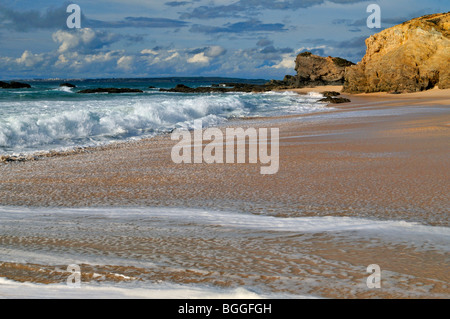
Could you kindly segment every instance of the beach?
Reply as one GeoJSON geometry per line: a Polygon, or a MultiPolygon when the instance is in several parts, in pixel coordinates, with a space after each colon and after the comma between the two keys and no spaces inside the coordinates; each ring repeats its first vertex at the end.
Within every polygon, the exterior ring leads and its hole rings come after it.
{"type": "MultiPolygon", "coordinates": [[[[249,289],[261,296],[347,298],[446,298],[450,297],[449,250],[450,110],[450,90],[433,89],[425,92],[405,94],[341,94],[353,101],[314,113],[244,118],[227,121],[226,127],[280,128],[279,171],[272,175],[260,175],[261,164],[175,164],[171,158],[171,150],[176,143],[168,133],[151,138],[114,144],[25,161],[0,164],[0,200],[3,219],[0,228],[1,251],[4,258],[0,264],[1,277],[19,282],[50,285],[64,283],[67,264],[81,264],[83,284],[138,282],[145,286],[159,282],[186,285],[197,285],[222,289],[249,289]],[[366,284],[367,267],[372,264],[380,265],[382,289],[369,289],[366,284]]],[[[317,87],[294,90],[298,93],[340,91],[342,87],[317,87]]],[[[0,288],[0,298],[9,294],[0,288]]]]}

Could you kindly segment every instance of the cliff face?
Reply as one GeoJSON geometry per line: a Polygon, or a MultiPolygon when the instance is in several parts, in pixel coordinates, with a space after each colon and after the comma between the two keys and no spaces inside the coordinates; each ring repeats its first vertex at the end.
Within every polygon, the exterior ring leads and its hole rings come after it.
{"type": "Polygon", "coordinates": [[[437,85],[440,89],[450,88],[450,12],[424,16],[406,22],[383,31],[366,39],[367,50],[363,60],[356,65],[347,68],[345,74],[344,92],[354,93],[373,92],[411,92],[420,91],[432,88],[437,85]]]}
{"type": "Polygon", "coordinates": [[[308,52],[303,52],[297,56],[295,69],[297,72],[297,76],[286,76],[283,82],[292,87],[298,87],[322,85],[341,85],[344,83],[345,67],[355,64],[347,60],[335,57],[321,57],[308,52]]]}

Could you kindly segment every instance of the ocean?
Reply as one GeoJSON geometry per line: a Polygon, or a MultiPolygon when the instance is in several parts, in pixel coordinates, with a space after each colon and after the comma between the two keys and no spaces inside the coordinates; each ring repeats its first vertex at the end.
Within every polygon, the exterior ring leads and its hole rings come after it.
{"type": "Polygon", "coordinates": [[[29,89],[0,89],[0,155],[15,155],[54,150],[58,151],[79,147],[105,145],[109,143],[146,138],[169,132],[176,128],[189,128],[195,119],[201,119],[204,126],[213,126],[225,123],[228,119],[251,117],[272,116],[288,114],[300,114],[325,110],[326,104],[316,102],[321,98],[321,94],[300,95],[290,92],[278,93],[270,92],[259,94],[241,93],[190,94],[180,93],[160,92],[158,88],[171,88],[178,84],[184,84],[192,87],[209,86],[215,84],[231,82],[262,84],[265,80],[254,80],[219,78],[164,78],[160,79],[74,80],[70,81],[77,88],[59,87],[60,83],[67,82],[66,80],[40,81],[26,81],[33,87],[29,89]],[[79,90],[106,87],[142,89],[145,93],[99,94],[77,94],[79,90]]]}

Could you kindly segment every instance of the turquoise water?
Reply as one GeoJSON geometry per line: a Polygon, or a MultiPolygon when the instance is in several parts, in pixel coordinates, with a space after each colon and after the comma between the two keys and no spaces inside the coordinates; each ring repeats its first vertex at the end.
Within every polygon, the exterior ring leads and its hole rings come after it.
{"type": "MultiPolygon", "coordinates": [[[[149,137],[171,131],[175,128],[190,128],[196,119],[202,119],[204,126],[212,126],[224,123],[231,118],[238,118],[308,113],[324,110],[325,104],[316,102],[321,96],[316,94],[303,96],[290,92],[279,93],[271,92],[255,94],[249,93],[234,93],[192,94],[159,92],[159,88],[170,88],[178,84],[184,84],[192,87],[205,86],[234,80],[232,79],[178,78],[139,80],[128,79],[108,80],[80,80],[70,81],[77,88],[59,87],[60,81],[32,81],[26,82],[32,85],[32,89],[0,89],[0,154],[12,154],[31,153],[39,151],[59,150],[77,147],[101,145],[117,141],[124,141],[149,137]],[[98,87],[139,88],[145,93],[107,94],[76,94],[79,90],[98,87]]],[[[264,83],[264,81],[234,79],[235,82],[264,83]]]]}

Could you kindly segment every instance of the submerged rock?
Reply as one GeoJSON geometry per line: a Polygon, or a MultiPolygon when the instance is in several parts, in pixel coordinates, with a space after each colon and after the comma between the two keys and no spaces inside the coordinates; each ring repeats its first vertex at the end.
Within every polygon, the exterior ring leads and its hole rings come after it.
{"type": "Polygon", "coordinates": [[[450,88],[450,12],[428,15],[410,20],[401,24],[384,30],[366,39],[367,51],[361,62],[346,69],[345,80],[343,91],[351,93],[388,92],[415,92],[430,89],[437,86],[441,89],[450,88]]]}

